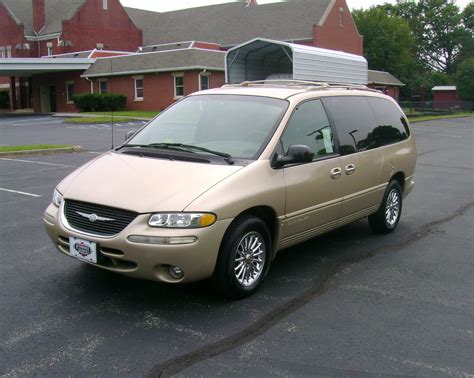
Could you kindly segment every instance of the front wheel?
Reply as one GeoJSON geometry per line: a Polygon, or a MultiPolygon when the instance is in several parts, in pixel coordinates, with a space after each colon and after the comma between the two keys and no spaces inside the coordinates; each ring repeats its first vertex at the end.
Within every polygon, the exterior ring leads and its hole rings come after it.
{"type": "Polygon", "coordinates": [[[271,238],[265,223],[259,218],[252,216],[244,216],[235,221],[227,232],[222,243],[219,254],[214,275],[214,281],[216,289],[233,298],[242,298],[251,295],[257,290],[264,278],[269,268],[271,257],[271,238]]]}
{"type": "Polygon", "coordinates": [[[381,206],[377,212],[368,217],[369,224],[374,231],[382,234],[386,234],[394,231],[398,224],[400,219],[402,208],[402,190],[400,184],[395,179],[388,184],[381,206]]]}

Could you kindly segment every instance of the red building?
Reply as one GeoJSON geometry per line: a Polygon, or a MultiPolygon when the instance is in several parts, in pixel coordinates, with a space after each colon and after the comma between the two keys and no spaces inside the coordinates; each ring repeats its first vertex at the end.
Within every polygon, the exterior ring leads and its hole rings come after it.
{"type": "Polygon", "coordinates": [[[73,94],[88,92],[104,92],[125,93],[128,98],[127,109],[160,110],[180,97],[200,89],[221,86],[224,82],[224,50],[256,37],[273,39],[343,51],[359,55],[363,54],[363,39],[358,32],[345,0],[301,0],[258,5],[256,1],[242,1],[161,13],[122,7],[118,0],[0,0],[0,24],[5,31],[0,36],[0,76],[10,76],[2,83],[11,91],[11,109],[31,107],[36,111],[76,111],[71,99],[73,94]],[[28,58],[23,66],[14,58],[28,58]],[[100,54],[125,55],[121,56],[101,58],[100,54]]]}

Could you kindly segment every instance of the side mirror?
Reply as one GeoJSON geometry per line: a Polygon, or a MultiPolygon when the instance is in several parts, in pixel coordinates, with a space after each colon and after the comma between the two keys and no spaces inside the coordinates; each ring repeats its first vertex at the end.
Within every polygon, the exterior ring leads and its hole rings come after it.
{"type": "Polygon", "coordinates": [[[289,147],[288,152],[286,156],[278,156],[276,153],[272,159],[272,168],[280,168],[286,165],[313,162],[314,154],[308,146],[304,145],[293,145],[289,147]]]}
{"type": "Polygon", "coordinates": [[[125,141],[127,141],[133,137],[136,133],[136,131],[128,131],[125,137],[125,141]]]}

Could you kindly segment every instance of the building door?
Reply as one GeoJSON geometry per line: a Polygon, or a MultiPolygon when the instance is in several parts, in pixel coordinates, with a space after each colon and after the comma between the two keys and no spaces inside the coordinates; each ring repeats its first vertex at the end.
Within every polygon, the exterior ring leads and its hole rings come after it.
{"type": "Polygon", "coordinates": [[[50,107],[50,112],[55,112],[57,111],[56,100],[56,90],[55,86],[49,86],[50,107]]]}
{"type": "Polygon", "coordinates": [[[49,87],[47,86],[41,86],[40,89],[40,98],[41,112],[44,113],[48,113],[51,111],[50,104],[50,96],[49,87]]]}

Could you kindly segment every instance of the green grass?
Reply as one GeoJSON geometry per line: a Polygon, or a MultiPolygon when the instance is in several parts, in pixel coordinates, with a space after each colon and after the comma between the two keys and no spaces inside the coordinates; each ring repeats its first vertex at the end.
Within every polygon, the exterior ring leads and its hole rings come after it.
{"type": "Polygon", "coordinates": [[[71,144],[61,145],[41,144],[39,145],[33,145],[11,146],[0,146],[0,152],[14,152],[19,151],[36,150],[51,149],[60,148],[73,147],[71,144]]]}
{"type": "MultiPolygon", "coordinates": [[[[142,118],[146,118],[150,119],[156,116],[159,112],[160,111],[116,111],[118,112],[114,112],[114,117],[118,116],[125,117],[129,117],[133,118],[135,117],[142,118]]],[[[97,115],[110,116],[112,112],[84,112],[80,114],[84,114],[97,115]]]]}
{"type": "Polygon", "coordinates": [[[432,115],[422,116],[412,117],[408,116],[409,121],[412,123],[417,122],[434,120],[441,119],[457,118],[464,117],[474,116],[474,112],[461,112],[456,114],[438,115],[432,115]]]}
{"type": "MultiPolygon", "coordinates": [[[[79,124],[108,124],[112,122],[112,117],[100,116],[96,117],[79,117],[67,118],[63,120],[64,123],[79,124]]],[[[115,117],[114,115],[113,121],[114,119],[114,123],[127,122],[133,121],[133,118],[125,117],[115,117]]]]}

